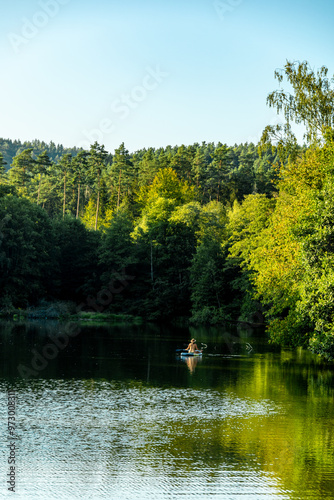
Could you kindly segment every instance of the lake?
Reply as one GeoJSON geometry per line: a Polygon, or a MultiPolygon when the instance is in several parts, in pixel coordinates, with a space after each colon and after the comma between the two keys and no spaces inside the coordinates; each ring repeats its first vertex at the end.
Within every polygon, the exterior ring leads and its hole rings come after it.
{"type": "Polygon", "coordinates": [[[267,344],[264,333],[259,330],[211,328],[174,328],[151,325],[80,325],[51,322],[1,322],[0,327],[1,452],[0,463],[1,478],[0,498],[31,499],[113,499],[117,500],[176,499],[334,499],[334,368],[306,351],[277,349],[267,344]],[[174,350],[184,347],[193,336],[205,348],[203,358],[179,359],[174,350]]]}

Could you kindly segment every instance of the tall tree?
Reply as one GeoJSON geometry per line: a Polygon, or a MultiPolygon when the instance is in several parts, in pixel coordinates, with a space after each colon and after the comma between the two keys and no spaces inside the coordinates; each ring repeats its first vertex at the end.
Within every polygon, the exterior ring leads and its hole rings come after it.
{"type": "Polygon", "coordinates": [[[108,154],[103,145],[99,145],[96,141],[90,148],[89,156],[89,160],[88,160],[91,173],[93,177],[96,190],[97,194],[96,208],[95,223],[95,232],[97,229],[100,204],[101,177],[106,169],[106,161],[108,154]]]}
{"type": "Polygon", "coordinates": [[[73,300],[78,302],[85,298],[90,294],[96,294],[97,286],[96,282],[98,253],[100,240],[100,233],[88,230],[81,221],[66,215],[64,219],[58,218],[54,221],[55,237],[55,241],[59,254],[58,260],[59,272],[59,286],[57,296],[61,299],[73,300]]]}
{"type": "Polygon", "coordinates": [[[88,159],[89,153],[86,151],[80,151],[76,157],[72,161],[74,177],[74,181],[77,185],[77,200],[76,217],[78,220],[79,216],[80,203],[81,189],[82,183],[87,179],[89,166],[88,163],[88,159]]]}
{"type": "Polygon", "coordinates": [[[218,201],[220,201],[223,186],[225,177],[228,171],[229,159],[229,148],[225,145],[219,145],[215,150],[213,154],[213,161],[207,166],[206,177],[206,190],[209,196],[210,200],[214,198],[218,201]]]}
{"type": "Polygon", "coordinates": [[[135,244],[131,234],[133,230],[133,224],[126,210],[121,208],[115,215],[106,231],[99,250],[99,260],[102,271],[101,280],[104,285],[108,285],[115,276],[115,273],[119,273],[123,269],[125,269],[129,266],[134,263],[134,254],[135,244]]]}
{"type": "Polygon", "coordinates": [[[6,170],[5,164],[6,166],[7,164],[8,163],[4,160],[3,155],[4,154],[0,153],[0,176],[3,176],[5,174],[6,170]]]}
{"type": "MultiPolygon", "coordinates": [[[[186,223],[181,214],[174,218],[172,216],[176,209],[183,204],[192,202],[195,196],[194,190],[187,181],[180,180],[174,170],[170,168],[166,168],[158,172],[151,186],[147,188],[142,188],[138,197],[142,208],[142,212],[134,231],[133,235],[138,245],[145,249],[146,253],[145,261],[149,263],[150,288],[147,295],[145,307],[151,319],[170,317],[178,312],[183,314],[190,308],[189,283],[189,267],[196,242],[195,229],[186,223]]],[[[196,205],[188,208],[194,214],[193,218],[196,219],[196,205]]]]}
{"type": "Polygon", "coordinates": [[[37,175],[38,181],[37,206],[38,204],[39,206],[41,184],[44,176],[48,173],[49,168],[52,166],[52,162],[49,157],[49,156],[46,151],[43,152],[37,157],[35,165],[34,174],[37,175]]]}
{"type": "Polygon", "coordinates": [[[60,167],[62,173],[63,185],[63,218],[65,217],[66,203],[66,199],[67,183],[70,172],[71,174],[72,166],[72,154],[68,153],[64,155],[59,163],[59,167],[60,167]]]}
{"type": "Polygon", "coordinates": [[[179,147],[175,155],[171,159],[170,163],[170,167],[182,178],[187,179],[189,182],[192,168],[192,163],[194,155],[192,150],[183,145],[179,147]]]}
{"type": "Polygon", "coordinates": [[[327,133],[333,134],[334,122],[334,90],[332,86],[333,79],[328,80],[328,70],[324,65],[315,73],[310,67],[308,62],[295,62],[287,61],[283,70],[275,70],[275,77],[281,85],[285,77],[292,89],[291,93],[281,88],[270,93],[267,98],[267,104],[271,107],[276,109],[277,113],[283,113],[286,124],[266,127],[260,141],[264,145],[273,141],[277,143],[280,152],[284,160],[287,154],[296,154],[297,142],[290,123],[303,124],[306,128],[305,138],[309,144],[323,139],[327,133]]]}
{"type": "Polygon", "coordinates": [[[254,154],[255,154],[254,147],[249,147],[247,143],[247,149],[242,151],[239,157],[239,166],[237,170],[235,170],[231,177],[235,182],[236,192],[238,201],[242,201],[245,195],[252,194],[255,190],[255,182],[254,163],[255,159],[254,154]]]}
{"type": "Polygon", "coordinates": [[[0,262],[0,308],[2,300],[8,297],[16,307],[25,307],[30,303],[34,303],[39,299],[53,294],[55,282],[57,278],[57,251],[54,239],[54,233],[51,221],[46,212],[28,200],[9,195],[0,197],[0,220],[7,221],[1,229],[4,236],[1,241],[0,262]]]}
{"type": "Polygon", "coordinates": [[[138,170],[138,180],[140,186],[150,184],[153,180],[159,168],[159,164],[155,155],[153,148],[149,148],[145,153],[139,163],[138,170]]]}
{"type": "Polygon", "coordinates": [[[33,150],[32,148],[29,148],[16,155],[13,160],[11,168],[9,172],[10,181],[14,184],[19,188],[19,192],[26,195],[28,194],[28,184],[31,179],[32,175],[36,162],[32,156],[33,150]]]}
{"type": "Polygon", "coordinates": [[[192,162],[192,176],[195,182],[197,188],[201,187],[205,177],[205,173],[207,166],[206,157],[204,153],[201,149],[197,149],[192,162]]]}
{"type": "Polygon", "coordinates": [[[7,163],[4,159],[3,155],[4,154],[0,153],[0,178],[1,180],[4,176],[6,171],[5,166],[7,163]]]}
{"type": "Polygon", "coordinates": [[[113,183],[116,188],[117,185],[117,210],[120,206],[122,194],[127,193],[129,196],[130,192],[131,186],[133,182],[134,171],[133,166],[129,152],[125,147],[124,143],[122,143],[119,148],[115,150],[115,154],[113,158],[113,162],[111,168],[111,175],[113,183]]]}

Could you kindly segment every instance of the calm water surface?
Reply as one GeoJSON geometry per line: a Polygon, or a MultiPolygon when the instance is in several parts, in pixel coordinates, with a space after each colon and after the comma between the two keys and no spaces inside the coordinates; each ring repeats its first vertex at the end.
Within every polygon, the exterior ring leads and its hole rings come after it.
{"type": "Polygon", "coordinates": [[[0,323],[1,454],[0,459],[0,498],[32,499],[113,499],[117,500],[176,499],[334,499],[334,368],[304,351],[276,350],[266,344],[256,331],[224,331],[216,329],[170,329],[153,326],[80,326],[65,348],[60,348],[66,326],[58,323],[8,323],[0,323]],[[8,390],[16,395],[15,422],[15,494],[7,490],[8,459],[12,440],[8,431],[8,390]],[[208,346],[202,359],[181,360],[174,353],[193,337],[208,346]],[[44,360],[35,356],[44,352],[44,360]]]}

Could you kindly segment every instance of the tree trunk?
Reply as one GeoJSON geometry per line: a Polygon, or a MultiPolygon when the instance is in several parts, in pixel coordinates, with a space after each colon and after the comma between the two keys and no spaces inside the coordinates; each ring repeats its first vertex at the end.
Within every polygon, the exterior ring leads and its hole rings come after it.
{"type": "Polygon", "coordinates": [[[79,212],[80,196],[80,190],[81,186],[79,182],[78,189],[77,207],[76,218],[77,220],[79,217],[79,212]]]}
{"type": "Polygon", "coordinates": [[[120,202],[120,198],[121,184],[121,175],[122,171],[120,169],[119,180],[118,195],[117,205],[117,209],[119,209],[120,202]]]}
{"type": "Polygon", "coordinates": [[[41,180],[39,180],[38,193],[37,201],[37,205],[39,205],[40,192],[41,180]]]}
{"type": "Polygon", "coordinates": [[[99,207],[100,201],[100,174],[98,174],[98,187],[97,204],[96,212],[95,225],[95,231],[97,230],[98,220],[99,207]]]}
{"type": "Polygon", "coordinates": [[[66,199],[66,173],[65,171],[64,180],[64,190],[63,207],[63,219],[65,215],[66,199]]]}

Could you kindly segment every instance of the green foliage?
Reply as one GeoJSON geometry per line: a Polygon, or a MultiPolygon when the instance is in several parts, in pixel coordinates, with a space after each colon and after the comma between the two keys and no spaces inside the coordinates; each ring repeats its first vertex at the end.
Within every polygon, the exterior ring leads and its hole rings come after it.
{"type": "Polygon", "coordinates": [[[7,163],[4,159],[3,155],[0,151],[0,182],[3,179],[6,171],[5,166],[7,163]]]}
{"type": "Polygon", "coordinates": [[[91,325],[93,323],[109,322],[107,323],[114,322],[118,324],[121,323],[129,323],[142,324],[142,318],[126,314],[103,313],[95,312],[89,312],[81,311],[78,315],[80,321],[89,321],[91,325]]]}
{"type": "MultiPolygon", "coordinates": [[[[138,151],[132,156],[122,143],[111,160],[104,147],[95,142],[90,152],[79,152],[76,157],[66,150],[56,163],[51,162],[48,150],[42,150],[36,159],[33,150],[26,152],[31,162],[25,173],[27,178],[24,184],[18,179],[17,188],[25,187],[25,196],[43,207],[54,220],[56,263],[58,270],[53,290],[54,297],[80,301],[86,292],[97,296],[101,285],[105,287],[124,269],[137,279],[121,294],[116,294],[109,308],[118,313],[127,310],[134,314],[142,314],[151,319],[167,319],[176,315],[189,316],[191,307],[193,316],[201,317],[201,307],[210,309],[211,322],[222,321],[238,313],[240,289],[234,285],[240,278],[240,268],[226,260],[227,217],[225,203],[236,198],[241,202],[245,194],[255,189],[254,170],[252,163],[259,159],[253,144],[228,147],[222,143],[163,148],[138,151]],[[101,242],[92,240],[92,233],[85,228],[98,229],[104,233],[101,242]],[[86,227],[74,223],[74,217],[83,221],[86,227]],[[59,213],[64,217],[62,222],[58,217],[59,213]],[[203,303],[198,298],[202,293],[203,303]],[[202,266],[205,271],[201,277],[202,266]]],[[[12,172],[12,181],[17,184],[12,172]]]]}
{"type": "Polygon", "coordinates": [[[123,201],[125,196],[129,196],[132,190],[133,179],[134,175],[134,167],[129,152],[125,147],[124,143],[122,143],[119,148],[115,150],[115,155],[114,155],[112,164],[110,168],[110,178],[112,185],[113,190],[117,193],[117,208],[119,208],[122,201],[123,201]]]}
{"type": "Polygon", "coordinates": [[[82,197],[82,193],[81,189],[84,184],[89,182],[89,162],[88,164],[89,153],[85,151],[80,151],[76,157],[72,160],[73,182],[77,189],[77,199],[76,218],[79,218],[80,210],[80,204],[82,197]]]}
{"type": "Polygon", "coordinates": [[[29,186],[36,162],[32,156],[32,148],[23,151],[15,156],[10,170],[9,175],[10,182],[14,184],[22,195],[27,195],[29,186]]]}
{"type": "Polygon", "coordinates": [[[191,148],[187,148],[183,145],[178,148],[176,154],[172,156],[170,163],[170,167],[175,171],[178,176],[189,181],[191,175],[193,155],[191,148]]]}
{"type": "Polygon", "coordinates": [[[94,228],[96,232],[98,227],[98,223],[100,207],[101,181],[102,177],[106,170],[106,162],[108,154],[103,145],[99,145],[96,141],[91,147],[89,153],[88,162],[90,170],[92,177],[93,185],[96,192],[96,206],[95,223],[94,228]]]}
{"type": "Polygon", "coordinates": [[[334,90],[331,83],[334,79],[328,80],[328,70],[324,65],[315,73],[306,61],[302,62],[295,62],[287,61],[283,70],[275,70],[275,77],[281,85],[285,76],[288,83],[292,88],[292,94],[282,88],[269,94],[267,98],[268,105],[276,109],[278,113],[282,113],[285,119],[285,125],[267,126],[264,131],[261,139],[262,147],[274,141],[277,145],[279,155],[283,162],[290,156],[294,161],[297,157],[298,149],[297,141],[290,123],[303,124],[306,128],[305,138],[308,144],[318,143],[330,135],[334,125],[334,90]]]}
{"type": "Polygon", "coordinates": [[[106,285],[122,270],[127,268],[136,262],[135,253],[135,244],[131,236],[133,229],[133,224],[126,210],[121,208],[121,209],[117,211],[103,237],[99,253],[99,262],[104,270],[101,276],[102,283],[106,285]]]}
{"type": "Polygon", "coordinates": [[[231,244],[230,253],[231,257],[239,258],[242,266],[247,266],[251,269],[255,264],[254,259],[255,255],[254,252],[261,244],[261,236],[264,229],[268,226],[270,214],[271,214],[275,205],[275,201],[267,198],[264,194],[248,195],[241,206],[238,202],[234,203],[233,208],[228,212],[229,221],[228,232],[229,230],[231,244]]]}
{"type": "Polygon", "coordinates": [[[141,189],[138,200],[141,206],[141,215],[133,232],[133,236],[138,245],[143,249],[144,259],[147,264],[149,283],[149,287],[145,304],[145,308],[150,319],[161,319],[184,314],[185,311],[189,311],[190,302],[189,293],[189,269],[191,260],[196,244],[196,224],[191,226],[189,218],[185,219],[181,209],[187,207],[189,212],[193,212],[193,223],[200,207],[195,203],[191,205],[195,195],[194,189],[190,188],[187,181],[179,179],[175,171],[169,167],[159,171],[150,187],[146,189],[141,189]]]}
{"type": "Polygon", "coordinates": [[[178,177],[176,172],[170,167],[159,171],[154,180],[151,187],[149,188],[146,203],[149,204],[160,197],[174,201],[178,205],[189,202],[195,198],[194,189],[190,187],[187,181],[181,181],[178,177]]]}
{"type": "Polygon", "coordinates": [[[147,236],[152,239],[149,246],[146,237],[144,240],[150,257],[151,265],[151,289],[147,296],[148,302],[146,302],[150,319],[157,319],[161,320],[184,315],[188,313],[190,306],[189,283],[189,269],[196,242],[194,233],[192,229],[181,223],[176,223],[172,221],[159,221],[157,225],[152,226],[151,230],[147,236]]]}
{"type": "MultiPolygon", "coordinates": [[[[221,245],[226,238],[226,208],[220,200],[225,201],[236,195],[241,200],[244,194],[242,169],[246,163],[252,173],[251,159],[256,160],[254,144],[230,148],[222,144],[207,144],[144,150],[131,155],[122,143],[112,157],[96,142],[89,152],[62,150],[63,155],[54,157],[49,148],[37,149],[29,148],[18,152],[9,175],[11,184],[2,184],[1,191],[4,195],[18,191],[32,202],[44,208],[44,215],[52,217],[54,264],[53,280],[48,293],[58,299],[81,301],[86,294],[98,295],[100,285],[107,287],[119,272],[128,272],[137,278],[122,294],[116,294],[109,308],[119,314],[124,310],[137,314],[142,314],[151,319],[168,319],[176,315],[190,315],[192,287],[190,275],[201,271],[200,265],[195,273],[194,257],[199,248],[205,247],[204,258],[208,257],[206,278],[194,280],[193,314],[200,314],[200,302],[195,297],[207,287],[210,292],[205,300],[215,321],[226,319],[231,313],[228,304],[235,293],[226,283],[238,273],[233,266],[226,266],[226,252],[221,245]],[[217,254],[211,259],[209,240],[217,247],[217,254]],[[216,303],[216,281],[220,284],[219,293],[220,306],[216,303]],[[96,239],[88,229],[98,229],[96,239]],[[213,275],[209,265],[210,261],[214,268],[213,275]],[[208,303],[214,297],[214,306],[208,303]],[[212,286],[212,276],[216,280],[212,286]]],[[[248,190],[253,189],[253,179],[248,190]]]]}
{"type": "Polygon", "coordinates": [[[311,325],[307,318],[308,317],[303,317],[297,312],[295,308],[291,308],[286,317],[279,317],[271,318],[268,323],[267,328],[270,334],[270,342],[286,347],[297,347],[299,346],[308,347],[308,343],[310,335],[309,332],[311,325]]]}
{"type": "Polygon", "coordinates": [[[271,191],[270,181],[272,177],[271,157],[267,156],[266,170],[257,183],[255,168],[255,164],[259,159],[255,146],[251,144],[229,147],[222,144],[205,143],[188,146],[144,149],[130,155],[123,142],[113,155],[108,153],[96,142],[89,152],[75,149],[68,149],[52,144],[48,145],[42,142],[25,143],[26,150],[19,141],[13,143],[0,140],[0,150],[8,164],[9,151],[16,151],[19,158],[30,153],[25,170],[13,165],[9,179],[19,192],[35,203],[40,204],[53,218],[60,213],[84,218],[89,227],[102,228],[111,220],[111,215],[124,202],[134,218],[140,217],[141,208],[137,203],[141,187],[144,191],[150,186],[158,173],[172,167],[180,179],[186,180],[191,189],[196,188],[196,199],[203,204],[216,199],[226,204],[238,199],[241,203],[244,195],[253,192],[271,191]]]}
{"type": "Polygon", "coordinates": [[[144,186],[149,185],[153,180],[159,169],[163,167],[161,159],[157,158],[154,152],[154,148],[149,148],[149,150],[145,152],[142,158],[139,162],[137,166],[138,172],[138,186],[144,186]]]}
{"type": "MultiPolygon", "coordinates": [[[[261,292],[266,291],[266,287],[260,288],[257,281],[264,276],[260,272],[261,268],[265,272],[268,263],[266,257],[266,246],[263,235],[269,224],[270,217],[275,207],[275,201],[266,197],[265,195],[256,194],[247,196],[241,205],[236,201],[228,213],[228,220],[227,229],[229,238],[226,247],[228,251],[228,257],[225,266],[225,273],[230,272],[227,274],[235,299],[235,305],[239,305],[239,314],[241,320],[252,321],[253,314],[262,309],[257,302],[260,298],[261,292]]],[[[270,304],[272,299],[262,295],[262,299],[264,303],[270,304]]]]}
{"type": "Polygon", "coordinates": [[[6,302],[10,299],[15,306],[22,306],[35,302],[40,298],[51,293],[57,274],[57,254],[55,246],[55,237],[53,227],[45,211],[26,200],[10,195],[6,195],[0,198],[0,221],[2,221],[0,248],[0,298],[6,302]]]}
{"type": "Polygon", "coordinates": [[[59,218],[54,221],[55,243],[58,253],[58,260],[59,271],[58,286],[55,291],[58,298],[79,302],[89,294],[94,293],[98,285],[98,252],[100,241],[100,234],[93,231],[88,231],[81,221],[77,220],[67,215],[64,219],[59,218]]]}
{"type": "Polygon", "coordinates": [[[230,251],[231,258],[239,260],[240,266],[249,273],[254,290],[253,296],[262,301],[268,321],[268,331],[272,342],[290,346],[309,346],[312,351],[328,359],[333,359],[334,347],[333,335],[334,313],[333,301],[334,293],[334,185],[333,181],[334,165],[334,145],[329,134],[325,145],[318,147],[314,146],[306,151],[301,157],[289,162],[281,168],[280,179],[277,184],[278,193],[273,201],[262,196],[247,197],[242,205],[234,208],[230,215],[231,246],[230,251]]]}
{"type": "MultiPolygon", "coordinates": [[[[32,182],[38,183],[37,194],[37,204],[39,204],[41,199],[41,188],[44,183],[45,186],[45,181],[47,176],[49,175],[49,171],[52,165],[52,163],[45,150],[37,157],[35,165],[34,164],[33,178],[32,182]]],[[[45,201],[45,197],[43,197],[43,201],[45,201]]]]}
{"type": "Polygon", "coordinates": [[[298,314],[308,317],[316,333],[315,335],[311,335],[310,345],[312,350],[331,359],[334,351],[333,325],[334,321],[334,232],[333,228],[334,218],[334,205],[333,201],[334,187],[332,172],[334,161],[334,153],[330,159],[328,151],[321,150],[319,158],[322,163],[323,171],[328,171],[320,189],[313,189],[310,194],[310,201],[309,206],[314,209],[303,215],[295,229],[296,236],[302,240],[304,264],[304,274],[300,289],[300,300],[298,304],[298,314]]]}
{"type": "Polygon", "coordinates": [[[334,357],[334,181],[333,91],[325,67],[315,74],[306,63],[296,64],[287,62],[283,73],[275,73],[279,83],[285,76],[292,89],[291,95],[281,89],[268,95],[268,104],[285,115],[286,125],[266,128],[259,150],[252,144],[233,145],[207,143],[143,150],[130,154],[123,142],[112,157],[98,142],[92,145],[89,152],[50,147],[15,144],[16,155],[7,175],[4,166],[14,146],[0,140],[0,298],[3,310],[34,303],[45,297],[79,302],[109,292],[113,294],[111,301],[97,306],[108,313],[140,315],[150,320],[168,321],[177,317],[188,317],[193,321],[213,324],[238,319],[253,321],[259,312],[264,313],[271,341],[286,346],[308,345],[315,352],[329,359],[334,357]],[[305,124],[309,149],[298,147],[291,126],[292,122],[305,124]]]}
{"type": "Polygon", "coordinates": [[[230,283],[227,283],[225,275],[222,271],[225,263],[225,254],[219,241],[216,241],[207,236],[198,247],[193,259],[191,269],[191,281],[192,319],[193,322],[203,322],[213,324],[231,318],[225,305],[231,297],[229,295],[231,291],[230,283]]]}
{"type": "Polygon", "coordinates": [[[279,169],[278,158],[276,154],[272,150],[272,148],[267,146],[268,147],[262,148],[261,156],[260,158],[256,158],[253,165],[254,169],[255,182],[254,191],[259,193],[266,194],[267,197],[271,197],[275,193],[277,192],[277,185],[279,174],[279,169]]]}
{"type": "Polygon", "coordinates": [[[309,341],[309,345],[312,352],[321,356],[329,361],[334,361],[334,329],[332,326],[324,331],[318,332],[320,331],[315,331],[311,337],[309,341]]]}
{"type": "Polygon", "coordinates": [[[65,153],[71,153],[73,157],[81,150],[75,147],[71,148],[66,148],[60,144],[56,145],[52,141],[48,144],[43,141],[36,140],[32,141],[26,141],[23,143],[19,140],[13,140],[0,138],[0,150],[3,154],[5,160],[8,166],[12,164],[14,157],[25,149],[31,148],[33,151],[33,156],[36,157],[43,153],[45,150],[52,162],[57,163],[65,153]]]}

